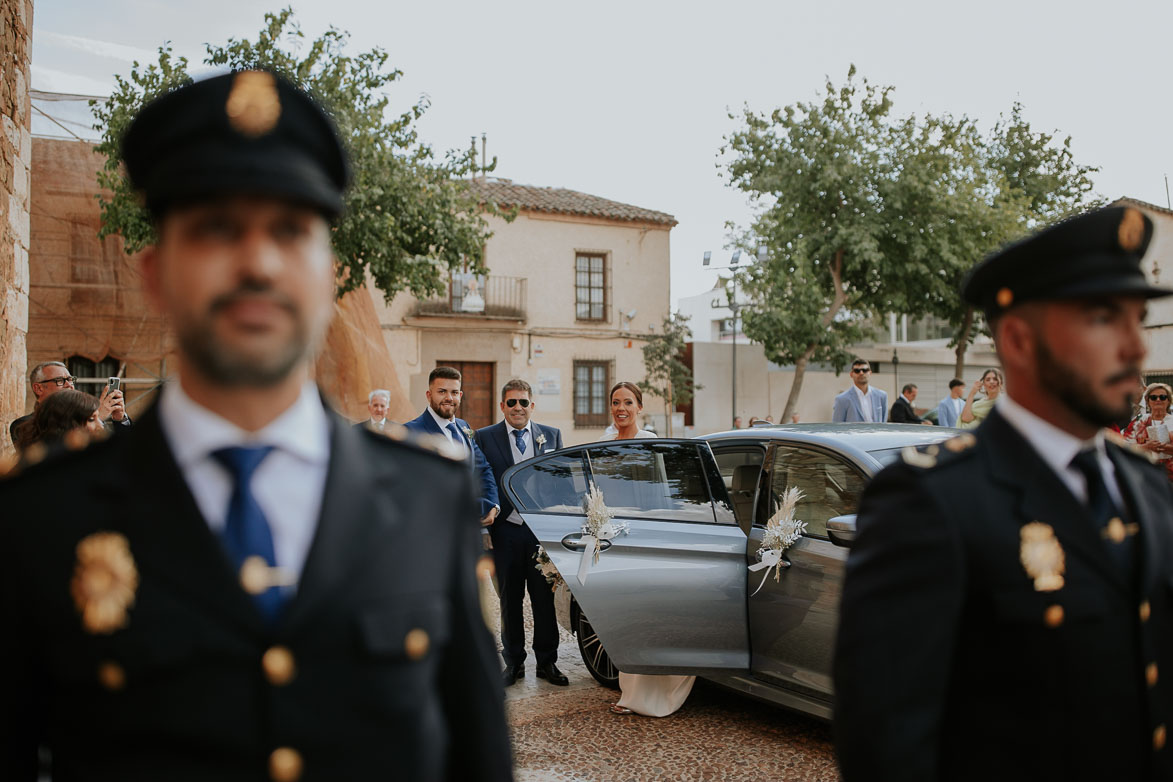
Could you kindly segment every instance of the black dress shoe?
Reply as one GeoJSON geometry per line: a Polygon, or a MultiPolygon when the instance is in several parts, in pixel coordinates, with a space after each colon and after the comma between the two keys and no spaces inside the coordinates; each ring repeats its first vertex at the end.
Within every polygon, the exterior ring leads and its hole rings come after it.
{"type": "Polygon", "coordinates": [[[507,666],[502,673],[502,683],[504,687],[512,686],[518,678],[524,678],[524,665],[520,664],[515,666],[507,666]]]}
{"type": "Polygon", "coordinates": [[[550,664],[537,666],[536,671],[536,676],[546,680],[552,684],[562,686],[568,685],[568,678],[557,668],[555,664],[551,663],[550,664]]]}

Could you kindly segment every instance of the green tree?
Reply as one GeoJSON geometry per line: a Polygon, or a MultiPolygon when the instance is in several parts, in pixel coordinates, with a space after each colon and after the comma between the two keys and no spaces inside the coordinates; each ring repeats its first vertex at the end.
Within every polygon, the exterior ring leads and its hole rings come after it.
{"type": "MultiPolygon", "coordinates": [[[[403,289],[421,297],[442,291],[448,270],[467,267],[470,272],[485,273],[483,247],[490,233],[481,208],[464,178],[475,170],[475,156],[449,151],[441,161],[419,138],[414,125],[429,106],[425,97],[398,115],[391,114],[387,91],[403,74],[387,68],[388,53],[378,48],[352,55],[345,51],[349,34],[333,28],[309,43],[294,19],[292,8],[269,14],[255,40],[231,39],[223,46],[207,44],[204,65],[222,69],[266,68],[283,74],[312,94],[334,118],[353,166],[353,184],[346,197],[345,211],[332,236],[338,263],[338,295],[363,286],[368,275],[388,299],[403,289]]],[[[101,236],[121,234],[130,253],[154,241],[152,224],[121,169],[118,154],[120,140],[139,109],[155,97],[190,82],[187,60],[160,46],[158,63],[134,64],[128,78],[116,76],[117,88],[106,102],[93,106],[102,139],[96,151],[106,157],[98,182],[110,195],[99,194],[102,217],[101,236]]],[[[491,203],[484,209],[501,215],[491,203]]]]}
{"type": "Polygon", "coordinates": [[[666,421],[666,436],[672,436],[672,413],[676,405],[689,403],[700,386],[695,384],[692,371],[681,359],[687,341],[692,335],[687,323],[690,317],[678,313],[664,317],[660,333],[650,335],[642,349],[647,376],[642,384],[645,391],[665,400],[666,421]]]}

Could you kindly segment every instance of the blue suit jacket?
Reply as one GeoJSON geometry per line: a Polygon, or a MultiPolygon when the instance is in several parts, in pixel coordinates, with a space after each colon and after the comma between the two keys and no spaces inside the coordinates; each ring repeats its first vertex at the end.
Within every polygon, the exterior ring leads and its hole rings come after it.
{"type": "MultiPolygon", "coordinates": [[[[854,385],[835,397],[831,422],[864,422],[863,414],[854,385]]],[[[872,404],[872,422],[881,423],[887,421],[887,396],[885,391],[872,387],[869,391],[868,396],[872,404]]]]}
{"type": "MultiPolygon", "coordinates": [[[[494,478],[499,482],[502,474],[514,464],[510,440],[512,427],[502,421],[476,431],[476,440],[491,467],[494,478]]],[[[534,441],[542,434],[545,438],[545,442],[539,446],[536,442],[527,443],[527,447],[533,448],[527,455],[534,456],[560,449],[563,445],[560,430],[530,421],[534,441]]],[[[501,509],[498,520],[503,521],[513,510],[513,506],[503,491],[498,491],[498,499],[501,509]]]]}
{"type": "MultiPolygon", "coordinates": [[[[469,453],[468,465],[474,474],[474,483],[480,486],[479,499],[480,518],[482,518],[489,513],[492,508],[499,505],[497,486],[492,470],[483,453],[474,441],[466,435],[465,430],[472,430],[463,419],[454,417],[453,421],[460,430],[460,435],[469,453]]],[[[426,409],[417,418],[404,424],[405,428],[414,432],[439,436],[447,438],[446,433],[442,432],[430,412],[426,409]]]]}
{"type": "Polygon", "coordinates": [[[957,427],[959,422],[959,414],[954,406],[951,394],[940,401],[938,407],[938,425],[945,427],[957,427]]]}

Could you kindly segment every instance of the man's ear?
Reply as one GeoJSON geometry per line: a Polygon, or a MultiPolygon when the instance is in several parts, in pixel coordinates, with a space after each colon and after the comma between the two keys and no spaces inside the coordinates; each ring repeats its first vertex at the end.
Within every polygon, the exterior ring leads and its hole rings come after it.
{"type": "Polygon", "coordinates": [[[1004,364],[1016,367],[1035,367],[1037,349],[1037,337],[1035,327],[1029,318],[1021,317],[1017,313],[1004,315],[998,324],[997,342],[999,355],[1004,364]]]}

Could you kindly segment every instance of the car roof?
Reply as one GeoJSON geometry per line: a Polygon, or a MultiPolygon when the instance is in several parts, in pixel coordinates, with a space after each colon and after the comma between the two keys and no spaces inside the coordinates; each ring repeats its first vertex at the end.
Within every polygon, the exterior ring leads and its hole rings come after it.
{"type": "Polygon", "coordinates": [[[959,434],[961,430],[945,427],[912,424],[864,423],[811,423],[760,426],[701,435],[696,439],[731,441],[738,439],[753,441],[776,439],[830,446],[842,451],[871,454],[875,452],[910,446],[921,446],[939,442],[959,434]]]}

